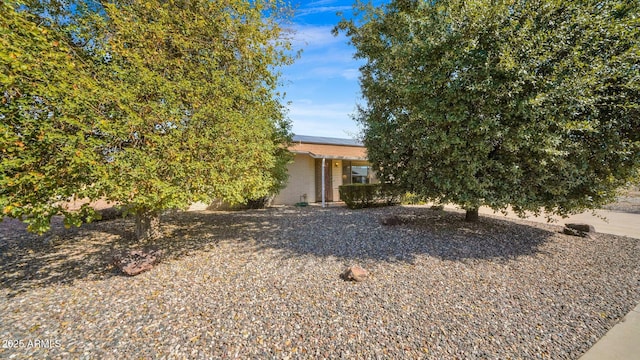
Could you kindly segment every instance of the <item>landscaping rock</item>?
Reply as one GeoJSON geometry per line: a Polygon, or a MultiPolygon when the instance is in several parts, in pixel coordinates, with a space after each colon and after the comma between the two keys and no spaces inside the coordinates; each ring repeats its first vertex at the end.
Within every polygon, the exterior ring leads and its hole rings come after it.
{"type": "Polygon", "coordinates": [[[97,213],[99,213],[101,217],[98,221],[105,221],[118,219],[123,217],[123,209],[119,207],[110,207],[103,209],[97,210],[97,213]]]}
{"type": "Polygon", "coordinates": [[[591,234],[595,233],[595,229],[592,225],[586,224],[565,224],[565,228],[563,229],[563,233],[569,235],[573,236],[586,237],[591,237],[591,234]]]}
{"type": "Polygon", "coordinates": [[[572,236],[577,236],[582,237],[584,236],[580,234],[585,234],[577,230],[570,228],[564,227],[562,233],[564,234],[572,236]]]}
{"type": "Polygon", "coordinates": [[[342,272],[340,276],[343,280],[347,281],[351,281],[360,282],[365,280],[369,275],[368,271],[359,266],[350,266],[342,272]]]}
{"type": "Polygon", "coordinates": [[[130,276],[134,276],[146,271],[151,270],[155,264],[159,263],[162,253],[161,251],[157,250],[154,251],[133,250],[118,254],[113,256],[113,264],[117,267],[124,273],[130,276]]]}
{"type": "Polygon", "coordinates": [[[569,224],[565,224],[565,227],[576,230],[582,232],[587,233],[591,232],[592,233],[596,232],[594,226],[590,225],[591,224],[571,223],[567,223],[569,224]]]}
{"type": "Polygon", "coordinates": [[[400,225],[404,224],[404,220],[398,216],[394,215],[386,217],[380,219],[380,223],[383,225],[388,226],[393,226],[400,225]]]}

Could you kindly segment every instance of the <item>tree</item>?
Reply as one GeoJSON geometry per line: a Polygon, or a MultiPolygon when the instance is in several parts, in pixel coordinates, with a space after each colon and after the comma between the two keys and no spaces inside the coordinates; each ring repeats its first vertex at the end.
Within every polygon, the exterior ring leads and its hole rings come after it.
{"type": "MultiPolygon", "coordinates": [[[[99,113],[82,124],[92,129],[88,138],[95,142],[91,148],[101,160],[88,167],[95,176],[81,186],[75,186],[76,193],[85,188],[95,189],[91,199],[100,197],[119,203],[136,216],[136,233],[139,239],[158,237],[159,214],[164,210],[184,208],[193,202],[217,199],[238,203],[265,195],[283,180],[275,176],[285,165],[283,149],[289,141],[289,124],[275,89],[279,78],[277,67],[291,63],[290,46],[279,24],[284,9],[279,2],[238,0],[212,1],[205,0],[185,1],[118,1],[72,2],[61,8],[58,2],[34,1],[29,9],[46,20],[52,29],[63,33],[80,58],[90,64],[90,71],[100,90],[91,104],[99,113]]],[[[37,211],[30,211],[29,216],[41,216],[37,211]]],[[[15,121],[28,121],[23,116],[15,121]]]]}
{"type": "Polygon", "coordinates": [[[23,11],[16,11],[17,4],[10,2],[1,2],[0,10],[0,82],[2,89],[0,96],[0,191],[0,218],[8,217],[23,218],[29,225],[30,230],[40,232],[49,227],[50,217],[61,212],[65,217],[65,225],[78,224],[91,213],[86,206],[79,212],[69,212],[60,201],[74,196],[94,198],[99,195],[92,185],[99,179],[94,166],[102,161],[101,155],[94,150],[95,140],[92,136],[92,124],[97,116],[92,103],[97,87],[95,82],[88,72],[87,65],[78,59],[64,37],[45,26],[38,25],[36,16],[23,11]]]}
{"type": "Polygon", "coordinates": [[[509,206],[522,217],[526,211],[564,215],[600,206],[612,200],[618,187],[630,180],[640,167],[640,49],[637,40],[640,36],[639,2],[619,0],[597,1],[492,1],[476,0],[397,1],[380,8],[357,4],[357,19],[343,19],[334,31],[345,30],[356,50],[356,57],[367,61],[361,68],[361,86],[366,105],[359,109],[356,119],[361,123],[369,158],[377,168],[380,180],[437,201],[455,203],[467,209],[467,220],[475,220],[480,205],[503,211],[509,206]]]}

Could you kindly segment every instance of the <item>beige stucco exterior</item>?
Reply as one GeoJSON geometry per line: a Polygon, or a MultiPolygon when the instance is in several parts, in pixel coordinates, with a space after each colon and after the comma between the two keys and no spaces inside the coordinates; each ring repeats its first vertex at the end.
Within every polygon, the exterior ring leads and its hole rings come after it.
{"type": "Polygon", "coordinates": [[[350,174],[343,174],[343,162],[348,161],[361,161],[366,160],[366,148],[361,145],[343,145],[299,142],[294,143],[289,149],[295,154],[293,162],[288,165],[289,178],[286,186],[274,199],[273,204],[285,204],[289,205],[304,201],[303,197],[306,193],[306,201],[310,203],[321,201],[322,158],[326,163],[325,172],[327,188],[325,190],[327,200],[339,200],[339,186],[343,185],[343,180],[350,174]]]}
{"type": "Polygon", "coordinates": [[[315,202],[315,160],[311,156],[304,154],[296,154],[293,162],[288,165],[288,171],[289,177],[287,185],[274,199],[274,204],[294,204],[303,201],[301,198],[305,193],[307,196],[307,202],[315,202]]]}

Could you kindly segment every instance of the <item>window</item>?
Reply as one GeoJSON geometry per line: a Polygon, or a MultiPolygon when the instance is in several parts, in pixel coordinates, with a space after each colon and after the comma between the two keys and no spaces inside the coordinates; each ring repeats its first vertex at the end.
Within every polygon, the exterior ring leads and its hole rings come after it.
{"type": "Polygon", "coordinates": [[[375,177],[372,171],[370,164],[364,161],[343,161],[343,172],[342,170],[343,178],[343,184],[366,184],[370,183],[375,182],[375,177]]]}
{"type": "Polygon", "coordinates": [[[365,165],[352,165],[351,168],[351,183],[354,183],[365,184],[369,183],[369,171],[370,167],[365,165]]]}

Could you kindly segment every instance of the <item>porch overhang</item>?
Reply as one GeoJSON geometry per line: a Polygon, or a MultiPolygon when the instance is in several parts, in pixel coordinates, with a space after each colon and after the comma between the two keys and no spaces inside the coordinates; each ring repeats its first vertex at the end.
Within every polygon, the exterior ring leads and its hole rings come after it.
{"type": "Polygon", "coordinates": [[[307,155],[314,159],[318,159],[341,160],[364,161],[368,160],[367,159],[366,157],[342,156],[340,155],[326,154],[317,154],[307,151],[297,151],[295,150],[291,152],[295,154],[307,155]]]}

